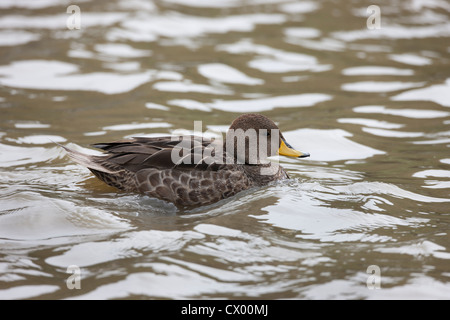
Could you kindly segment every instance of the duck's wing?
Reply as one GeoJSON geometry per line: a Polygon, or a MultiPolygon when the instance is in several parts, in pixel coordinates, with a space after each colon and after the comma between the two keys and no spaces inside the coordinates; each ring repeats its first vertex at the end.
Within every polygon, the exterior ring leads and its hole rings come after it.
{"type": "Polygon", "coordinates": [[[142,170],[136,173],[136,183],[137,191],[144,194],[171,202],[182,207],[190,207],[211,204],[223,199],[230,197],[253,186],[243,171],[236,166],[228,165],[228,169],[216,170],[201,170],[197,169],[187,170],[179,168],[161,170],[152,168],[142,170]]]}
{"type": "MultiPolygon", "coordinates": [[[[164,137],[152,138],[140,137],[118,141],[107,143],[99,143],[92,145],[107,152],[101,161],[111,164],[117,165],[125,169],[136,173],[141,170],[149,168],[166,169],[173,169],[181,166],[185,169],[193,169],[197,167],[201,164],[211,163],[213,161],[205,161],[204,154],[212,154],[204,151],[211,147],[211,140],[193,136],[177,136],[175,137],[164,137]]],[[[215,152],[212,152],[213,157],[215,152]]]]}

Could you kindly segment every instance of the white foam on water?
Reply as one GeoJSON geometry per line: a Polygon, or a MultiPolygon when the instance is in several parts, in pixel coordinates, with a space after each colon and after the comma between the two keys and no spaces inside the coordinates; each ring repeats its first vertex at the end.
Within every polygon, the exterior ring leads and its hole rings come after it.
{"type": "MultiPolygon", "coordinates": [[[[0,8],[17,8],[36,9],[40,9],[48,7],[56,6],[61,5],[61,0],[38,0],[40,1],[32,0],[2,0],[0,3],[0,8]]],[[[79,2],[84,2],[87,0],[83,0],[79,2]]]]}
{"type": "Polygon", "coordinates": [[[158,110],[169,111],[170,109],[169,107],[162,105],[154,103],[149,102],[145,104],[145,107],[148,109],[154,109],[158,110]]]}
{"type": "Polygon", "coordinates": [[[124,58],[131,58],[146,57],[151,56],[152,52],[151,50],[136,49],[127,44],[113,43],[107,43],[105,44],[98,44],[94,46],[95,50],[100,53],[109,56],[124,58]]]}
{"type": "Polygon", "coordinates": [[[0,167],[5,167],[20,166],[42,162],[49,161],[63,156],[63,152],[61,148],[57,147],[48,148],[40,147],[26,147],[0,144],[0,167]]]}
{"type": "MultiPolygon", "coordinates": [[[[308,49],[321,51],[325,50],[338,52],[346,50],[347,44],[341,41],[335,39],[329,38],[322,38],[317,40],[295,37],[286,37],[285,42],[291,44],[301,46],[308,49]]],[[[331,64],[330,67],[331,69],[331,64]]]]}
{"type": "Polygon", "coordinates": [[[365,52],[391,52],[392,50],[391,46],[372,44],[366,44],[350,43],[352,44],[348,44],[348,48],[349,48],[353,50],[362,51],[364,52],[359,52],[357,53],[359,58],[361,58],[361,55],[365,55],[365,52]]]}
{"type": "Polygon", "coordinates": [[[393,129],[398,129],[404,127],[404,124],[391,123],[386,121],[382,121],[373,119],[357,118],[341,118],[336,120],[338,121],[336,122],[343,123],[356,124],[374,128],[393,129]]]}
{"type": "Polygon", "coordinates": [[[146,12],[146,13],[151,12],[157,12],[158,8],[154,2],[152,2],[145,0],[119,0],[117,4],[119,8],[124,9],[127,11],[131,11],[146,12]]]}
{"type": "Polygon", "coordinates": [[[321,102],[327,101],[332,99],[332,97],[325,94],[312,93],[310,94],[304,94],[272,97],[242,100],[217,100],[208,104],[212,108],[230,112],[257,112],[271,110],[275,108],[305,107],[310,107],[321,102]]]}
{"type": "Polygon", "coordinates": [[[328,70],[333,67],[330,65],[320,65],[314,56],[293,52],[289,52],[263,45],[254,44],[252,41],[245,39],[235,43],[219,45],[216,49],[220,51],[225,51],[234,54],[242,54],[253,53],[259,55],[248,63],[249,66],[264,72],[275,73],[280,73],[294,71],[308,71],[319,72],[328,70]]]}
{"type": "Polygon", "coordinates": [[[82,134],[85,136],[99,136],[104,135],[108,132],[104,131],[97,131],[93,132],[86,132],[82,134]]]}
{"type": "Polygon", "coordinates": [[[404,117],[416,119],[429,119],[446,117],[450,115],[450,112],[440,111],[436,110],[414,109],[391,109],[383,106],[371,105],[369,106],[360,106],[353,108],[353,112],[364,113],[376,113],[385,114],[404,117]]]}
{"type": "Polygon", "coordinates": [[[226,8],[235,7],[242,3],[238,0],[219,0],[207,1],[185,0],[167,0],[164,2],[180,5],[198,8],[226,8]]]}
{"type": "Polygon", "coordinates": [[[434,169],[430,169],[428,170],[418,171],[411,176],[419,178],[435,177],[446,178],[450,178],[450,171],[448,170],[434,169]]]}
{"type": "Polygon", "coordinates": [[[414,75],[414,70],[408,69],[402,69],[390,67],[380,66],[359,66],[357,67],[352,67],[342,70],[341,74],[348,76],[383,75],[405,76],[414,75]]]}
{"type": "Polygon", "coordinates": [[[0,30],[0,47],[3,46],[15,46],[25,44],[30,42],[39,40],[42,37],[38,34],[25,31],[13,30],[0,30]]]}
{"type": "Polygon", "coordinates": [[[450,3],[444,0],[416,0],[411,3],[412,4],[404,3],[405,7],[411,10],[411,9],[418,12],[424,11],[423,8],[443,9],[449,12],[450,12],[450,3]]]}
{"type": "MultiPolygon", "coordinates": [[[[314,180],[319,180],[322,182],[330,182],[332,185],[336,182],[350,182],[361,180],[365,177],[359,172],[350,170],[341,169],[341,167],[321,166],[315,166],[314,170],[310,170],[309,164],[305,163],[305,166],[300,167],[299,159],[292,159],[293,161],[286,162],[285,160],[290,158],[283,158],[282,166],[286,168],[288,172],[296,172],[299,176],[303,177],[303,176],[312,178],[314,180]]],[[[325,192],[331,194],[339,194],[332,187],[317,183],[313,188],[307,189],[309,190],[314,189],[314,191],[325,192]]],[[[364,162],[360,160],[349,160],[348,162],[359,163],[364,162]]]]}
{"type": "Polygon", "coordinates": [[[432,189],[450,189],[450,181],[441,181],[431,180],[428,180],[424,181],[426,185],[425,185],[421,187],[432,189]]]}
{"type": "Polygon", "coordinates": [[[401,25],[385,25],[381,28],[375,31],[365,28],[361,28],[360,30],[346,31],[340,31],[332,32],[332,36],[340,40],[351,42],[366,39],[420,39],[434,37],[449,37],[450,33],[449,22],[427,26],[408,27],[401,25]]]}
{"type": "MultiPolygon", "coordinates": [[[[66,7],[60,11],[61,14],[50,15],[46,16],[42,15],[36,16],[12,15],[7,15],[0,18],[0,29],[39,29],[62,30],[66,29],[68,15],[65,11],[66,7]]],[[[109,26],[125,19],[128,15],[127,13],[111,12],[100,13],[90,12],[83,12],[81,22],[81,31],[88,28],[96,26],[109,26]]]]}
{"type": "Polygon", "coordinates": [[[401,63],[417,66],[421,66],[428,65],[432,64],[432,60],[428,58],[416,54],[412,54],[407,53],[403,54],[393,54],[389,55],[389,58],[394,61],[401,63]]]}
{"type": "Polygon", "coordinates": [[[211,224],[207,224],[203,223],[196,226],[194,229],[195,230],[204,234],[207,235],[221,236],[226,237],[242,238],[246,239],[251,238],[253,237],[239,230],[238,230],[225,227],[211,224]]]}
{"type": "Polygon", "coordinates": [[[377,155],[385,154],[384,151],[378,150],[352,141],[348,138],[353,136],[352,134],[341,129],[331,129],[327,130],[317,129],[297,129],[299,130],[284,132],[283,134],[289,143],[295,148],[302,151],[308,152],[312,155],[306,161],[310,160],[317,161],[337,161],[346,160],[365,159],[377,155]]]}
{"type": "Polygon", "coordinates": [[[205,138],[206,139],[219,139],[218,141],[222,142],[223,138],[222,133],[215,131],[211,130],[201,131],[188,130],[190,129],[177,128],[179,129],[170,130],[170,135],[173,136],[179,137],[180,136],[191,136],[191,135],[205,138]]]}
{"type": "Polygon", "coordinates": [[[292,27],[288,28],[285,28],[283,32],[285,36],[290,37],[306,39],[319,37],[321,35],[321,31],[317,29],[313,28],[301,27],[292,27]]]}
{"type": "MultiPolygon", "coordinates": [[[[231,279],[236,279],[237,272],[229,271],[228,273],[218,269],[215,270],[216,276],[212,277],[207,273],[202,273],[208,268],[202,268],[202,265],[196,264],[191,269],[177,264],[172,261],[165,263],[152,263],[145,266],[153,272],[139,272],[128,275],[125,279],[98,287],[90,292],[73,298],[82,300],[124,298],[135,295],[140,295],[156,297],[166,299],[187,299],[205,294],[216,294],[219,292],[225,293],[243,294],[248,293],[249,288],[243,288],[237,287],[232,283],[225,281],[218,281],[216,277],[218,276],[223,279],[232,275],[231,279]],[[202,270],[198,272],[195,270],[202,270]]],[[[260,294],[265,294],[273,288],[265,288],[254,291],[260,294]]],[[[256,279],[247,273],[247,282],[254,282],[256,279]]],[[[244,272],[238,279],[242,280],[244,272]]]]}
{"type": "Polygon", "coordinates": [[[316,61],[312,61],[308,62],[307,61],[301,62],[295,61],[280,61],[276,59],[268,58],[259,58],[251,61],[247,64],[252,68],[257,69],[264,72],[273,73],[281,73],[299,71],[304,71],[321,72],[330,70],[333,67],[330,65],[317,65],[316,61]]]}
{"type": "Polygon", "coordinates": [[[450,202],[450,199],[426,196],[416,193],[405,190],[395,185],[387,183],[379,182],[357,182],[352,185],[344,186],[335,186],[334,188],[342,193],[355,194],[381,194],[390,195],[396,197],[425,203],[429,202],[436,203],[445,203],[450,202]]]}
{"type": "Polygon", "coordinates": [[[442,139],[438,139],[422,141],[417,141],[411,142],[414,144],[422,145],[435,144],[443,144],[450,143],[450,139],[448,138],[444,138],[442,139]]]}
{"type": "Polygon", "coordinates": [[[70,49],[67,53],[67,56],[72,58],[91,59],[96,58],[96,56],[94,52],[88,50],[83,47],[77,47],[79,48],[74,48],[70,49]]]}
{"type": "Polygon", "coordinates": [[[349,83],[341,85],[342,90],[348,91],[363,92],[389,92],[407,89],[423,86],[426,83],[422,82],[406,82],[394,81],[390,82],[380,81],[360,81],[362,82],[349,83]]]}
{"type": "Polygon", "coordinates": [[[219,63],[210,63],[208,64],[203,64],[198,66],[198,72],[203,76],[211,80],[217,81],[225,83],[239,84],[248,85],[259,85],[264,83],[264,80],[250,77],[238,70],[227,65],[219,63]]]}
{"type": "Polygon", "coordinates": [[[48,124],[44,124],[37,122],[18,122],[14,124],[15,128],[22,129],[37,129],[48,128],[51,126],[48,124]]]}
{"type": "Polygon", "coordinates": [[[78,74],[79,69],[76,65],[60,61],[42,60],[30,60],[14,62],[6,66],[0,66],[0,73],[3,77],[0,80],[0,84],[11,87],[20,88],[50,90],[70,90],[97,91],[106,94],[117,94],[131,91],[141,85],[151,80],[154,76],[154,72],[146,72],[134,74],[122,74],[101,72],[97,72],[86,74],[78,74]]]}
{"type": "Polygon", "coordinates": [[[87,242],[73,245],[70,249],[61,254],[55,255],[46,259],[47,263],[54,266],[64,267],[75,264],[80,267],[84,267],[106,262],[133,257],[143,256],[143,251],[155,254],[159,252],[168,252],[177,251],[189,241],[193,239],[201,239],[204,235],[191,231],[165,231],[152,230],[148,231],[141,231],[129,232],[123,237],[110,241],[105,241],[87,242]]]}
{"type": "Polygon", "coordinates": [[[153,42],[158,40],[158,35],[154,34],[142,32],[137,32],[133,30],[125,29],[116,27],[112,27],[108,30],[108,34],[106,35],[106,39],[110,41],[123,41],[146,42],[153,42]]]}
{"type": "Polygon", "coordinates": [[[201,84],[192,83],[192,82],[188,80],[182,81],[166,81],[158,82],[153,85],[153,88],[159,91],[172,92],[180,92],[184,93],[191,92],[204,93],[209,94],[228,95],[232,93],[229,89],[227,89],[201,84]]]}
{"type": "Polygon", "coordinates": [[[211,255],[225,261],[237,263],[248,263],[278,261],[297,261],[303,258],[318,257],[320,254],[308,252],[301,252],[282,247],[272,243],[260,237],[233,229],[225,227],[208,224],[200,224],[193,229],[205,235],[207,239],[216,238],[220,238],[222,241],[204,241],[189,248],[188,251],[194,252],[198,254],[211,255]]]}
{"type": "Polygon", "coordinates": [[[391,100],[396,101],[431,101],[441,105],[445,107],[450,107],[450,78],[446,80],[444,84],[438,84],[430,86],[425,88],[417,89],[412,90],[401,93],[391,98],[391,100]]]}
{"type": "Polygon", "coordinates": [[[405,190],[393,184],[379,182],[348,181],[344,184],[330,185],[323,187],[319,182],[303,182],[296,187],[272,189],[273,196],[280,197],[276,204],[263,207],[267,214],[252,216],[262,222],[278,227],[296,231],[296,237],[303,239],[312,239],[324,242],[383,242],[392,243],[392,237],[379,234],[373,234],[373,230],[380,228],[385,229],[396,229],[400,226],[408,226],[408,228],[416,228],[431,221],[429,219],[412,217],[400,217],[396,214],[380,213],[386,211],[383,207],[394,205],[388,198],[408,199],[415,202],[428,203],[449,203],[450,199],[426,196],[405,190]],[[330,205],[328,201],[354,202],[367,211],[362,211],[349,208],[348,205],[342,208],[330,205]]]}
{"type": "Polygon", "coordinates": [[[207,1],[187,0],[166,0],[165,2],[186,6],[198,8],[227,8],[240,7],[244,5],[265,5],[277,3],[285,1],[283,0],[248,0],[244,2],[241,0],[211,0],[207,1]]]}
{"type": "Polygon", "coordinates": [[[434,300],[438,299],[443,300],[448,300],[449,296],[450,285],[446,283],[427,276],[419,275],[410,279],[404,284],[391,287],[387,285],[390,281],[395,282],[395,279],[392,279],[384,274],[382,276],[381,290],[369,290],[366,285],[368,278],[368,274],[361,272],[352,277],[354,279],[335,279],[322,284],[318,284],[306,287],[302,292],[302,297],[310,300],[319,299],[329,300],[336,299],[351,299],[358,300],[362,299],[379,300],[434,300]]]}
{"type": "Polygon", "coordinates": [[[309,13],[318,10],[321,6],[317,2],[309,1],[303,1],[299,2],[295,2],[282,4],[279,7],[280,10],[289,14],[300,14],[309,13]]]}
{"type": "Polygon", "coordinates": [[[276,24],[284,22],[286,19],[284,15],[280,14],[252,14],[236,15],[212,18],[206,17],[185,15],[173,12],[165,15],[144,15],[142,18],[138,17],[134,19],[123,20],[121,25],[125,33],[135,33],[134,37],[138,37],[142,34],[145,38],[150,36],[154,40],[160,37],[175,38],[195,38],[211,33],[226,33],[234,31],[239,32],[247,32],[251,31],[259,24],[276,24]]]}
{"type": "Polygon", "coordinates": [[[0,289],[0,299],[5,300],[16,300],[27,299],[55,292],[61,288],[55,285],[24,285],[22,286],[17,286],[6,289],[0,289]]]}
{"type": "Polygon", "coordinates": [[[229,127],[229,125],[208,125],[207,128],[213,131],[221,133],[226,133],[228,131],[229,127]]]}
{"type": "Polygon", "coordinates": [[[65,142],[68,140],[63,137],[55,135],[29,135],[31,136],[20,137],[16,139],[7,138],[8,141],[12,141],[18,144],[52,144],[55,142],[62,143],[60,142],[65,142]]]}
{"type": "Polygon", "coordinates": [[[114,63],[105,63],[104,62],[103,67],[114,70],[114,71],[123,72],[135,72],[140,70],[141,66],[139,62],[135,62],[131,61],[130,62],[114,63]]]}
{"type": "Polygon", "coordinates": [[[195,270],[198,272],[216,279],[220,281],[249,281],[253,282],[262,280],[262,277],[252,274],[243,272],[240,270],[219,270],[216,268],[202,264],[189,262],[169,257],[165,257],[163,261],[171,262],[187,268],[191,270],[195,270]]]}
{"type": "Polygon", "coordinates": [[[163,128],[167,128],[172,127],[172,124],[164,122],[154,122],[150,123],[140,123],[122,124],[107,126],[102,128],[102,130],[122,131],[133,130],[146,129],[163,128]]]}
{"type": "Polygon", "coordinates": [[[169,101],[168,100],[168,104],[173,105],[191,110],[197,110],[204,111],[208,112],[211,111],[211,107],[206,104],[194,100],[188,99],[174,99],[169,101]]]}
{"type": "Polygon", "coordinates": [[[67,241],[63,239],[81,235],[92,235],[109,233],[130,228],[128,222],[106,211],[97,208],[77,206],[74,202],[58,199],[50,199],[34,192],[21,192],[13,196],[7,196],[2,198],[2,210],[13,210],[11,214],[0,215],[0,231],[3,239],[25,241],[35,246],[42,242],[67,241]]]}
{"type": "Polygon", "coordinates": [[[427,240],[418,243],[414,243],[410,245],[396,246],[390,247],[376,248],[375,251],[385,253],[393,253],[406,254],[414,256],[432,256],[436,258],[445,259],[450,259],[450,253],[446,252],[441,252],[446,250],[446,248],[427,240]]]}
{"type": "MultiPolygon", "coordinates": [[[[280,190],[279,195],[280,199],[276,204],[263,207],[268,213],[263,215],[251,216],[265,223],[289,230],[297,231],[296,237],[303,239],[312,239],[324,242],[384,242],[392,240],[389,236],[375,235],[371,231],[380,228],[386,229],[391,228],[395,229],[399,226],[405,226],[414,227],[428,221],[427,219],[409,218],[400,218],[383,213],[375,212],[368,213],[351,209],[324,206],[322,201],[317,199],[317,191],[315,191],[316,196],[309,194],[306,189],[308,185],[302,184],[302,190],[280,190]],[[300,202],[302,207],[297,207],[300,202]]],[[[360,202],[364,201],[370,204],[370,200],[364,195],[369,195],[373,200],[376,196],[377,201],[385,202],[385,200],[376,194],[384,194],[397,196],[402,195],[412,196],[419,199],[423,196],[408,192],[390,184],[377,183],[358,182],[332,188],[339,193],[330,195],[330,199],[336,200],[341,198],[346,201],[351,201],[360,202]]]]}
{"type": "Polygon", "coordinates": [[[385,129],[375,128],[362,128],[363,131],[377,136],[387,137],[400,138],[412,138],[424,136],[424,133],[420,132],[405,132],[389,130],[385,129]]]}

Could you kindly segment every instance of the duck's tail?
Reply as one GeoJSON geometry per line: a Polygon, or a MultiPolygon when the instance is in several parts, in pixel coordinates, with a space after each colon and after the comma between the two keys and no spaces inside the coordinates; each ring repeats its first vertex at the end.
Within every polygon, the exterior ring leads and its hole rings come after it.
{"type": "Polygon", "coordinates": [[[135,174],[130,171],[125,169],[118,165],[107,161],[108,156],[89,155],[59,144],[58,145],[64,149],[73,161],[87,168],[98,178],[107,184],[118,189],[128,191],[136,191],[135,174]]]}
{"type": "Polygon", "coordinates": [[[106,168],[102,163],[105,157],[101,156],[88,155],[57,143],[60,147],[64,149],[72,160],[77,163],[89,169],[106,173],[115,173],[110,169],[106,168]]]}

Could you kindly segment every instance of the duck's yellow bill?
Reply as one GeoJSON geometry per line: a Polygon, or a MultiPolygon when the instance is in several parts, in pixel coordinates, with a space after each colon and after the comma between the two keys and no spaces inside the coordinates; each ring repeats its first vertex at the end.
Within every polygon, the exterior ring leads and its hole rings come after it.
{"type": "Polygon", "coordinates": [[[281,143],[278,153],[280,155],[292,157],[297,157],[299,158],[308,157],[311,155],[308,153],[303,153],[299,151],[295,150],[283,139],[281,139],[281,143]]]}

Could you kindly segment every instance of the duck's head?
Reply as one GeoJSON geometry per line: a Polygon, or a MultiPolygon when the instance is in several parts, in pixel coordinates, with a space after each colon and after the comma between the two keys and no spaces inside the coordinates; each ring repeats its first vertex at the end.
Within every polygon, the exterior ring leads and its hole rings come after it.
{"type": "Polygon", "coordinates": [[[291,146],[286,140],[278,127],[271,119],[259,114],[244,114],[235,119],[227,132],[226,139],[226,149],[229,154],[231,150],[234,150],[233,156],[241,163],[252,164],[257,164],[264,160],[268,157],[278,155],[276,154],[292,157],[301,158],[310,156],[310,153],[301,152],[294,149],[291,146]]]}

